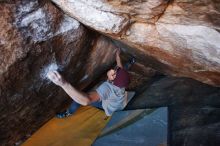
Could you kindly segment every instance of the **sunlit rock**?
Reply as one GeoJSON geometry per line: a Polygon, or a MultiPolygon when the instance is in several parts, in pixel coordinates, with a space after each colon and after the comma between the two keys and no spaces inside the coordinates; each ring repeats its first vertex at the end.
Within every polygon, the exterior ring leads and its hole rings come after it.
{"type": "Polygon", "coordinates": [[[177,0],[171,1],[166,0],[134,1],[123,1],[93,0],[92,1],[82,0],[75,1],[69,0],[51,0],[57,5],[66,13],[88,26],[111,37],[119,40],[132,47],[133,47],[133,55],[137,56],[142,63],[146,65],[150,65],[155,69],[161,72],[175,76],[180,76],[189,77],[211,85],[220,86],[220,35],[219,31],[220,21],[220,10],[218,1],[208,1],[204,0],[194,1],[177,0]]]}

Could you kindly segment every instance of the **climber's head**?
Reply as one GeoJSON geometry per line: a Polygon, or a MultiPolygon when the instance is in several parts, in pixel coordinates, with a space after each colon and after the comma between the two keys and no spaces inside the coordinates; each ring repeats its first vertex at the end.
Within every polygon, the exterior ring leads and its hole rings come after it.
{"type": "Polygon", "coordinates": [[[113,81],[116,77],[116,71],[114,69],[110,69],[107,73],[107,76],[109,81],[113,81]]]}

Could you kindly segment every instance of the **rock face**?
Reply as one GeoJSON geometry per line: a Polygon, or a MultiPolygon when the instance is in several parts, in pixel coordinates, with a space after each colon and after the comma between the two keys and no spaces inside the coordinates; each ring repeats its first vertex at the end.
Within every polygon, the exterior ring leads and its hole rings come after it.
{"type": "MultiPolygon", "coordinates": [[[[0,145],[10,145],[19,144],[19,141],[26,138],[35,131],[58,112],[65,108],[69,104],[71,100],[61,89],[50,82],[46,77],[46,73],[52,69],[56,69],[61,72],[67,80],[71,82],[76,88],[83,90],[89,89],[99,81],[100,76],[105,75],[107,70],[114,64],[115,58],[115,47],[111,40],[92,31],[87,29],[74,19],[66,15],[51,3],[47,1],[39,1],[35,0],[31,1],[25,0],[19,1],[1,2],[0,7],[0,29],[0,118],[0,145]]],[[[143,67],[140,63],[133,67],[137,72],[132,72],[132,79],[131,90],[141,85],[141,80],[147,81],[150,76],[154,75],[155,71],[149,68],[143,67]]],[[[128,58],[124,53],[123,58],[128,58]]]]}
{"type": "Polygon", "coordinates": [[[169,118],[168,145],[177,146],[194,146],[198,145],[205,146],[216,146],[220,145],[220,135],[218,134],[220,130],[220,107],[219,109],[220,101],[219,97],[220,95],[220,88],[207,85],[197,81],[190,79],[186,78],[182,78],[170,77],[164,76],[154,81],[149,85],[143,87],[142,92],[133,99],[126,108],[127,110],[138,109],[142,109],[169,106],[169,118]]]}
{"type": "Polygon", "coordinates": [[[208,1],[204,0],[194,1],[176,0],[172,1],[164,0],[154,0],[142,1],[136,0],[130,1],[90,0],[92,1],[82,0],[73,1],[69,0],[51,0],[56,4],[65,12],[78,20],[84,24],[94,29],[120,41],[132,47],[129,51],[133,53],[143,64],[148,65],[161,72],[175,76],[180,76],[189,77],[211,85],[220,86],[220,13],[220,8],[219,1],[208,1]]]}
{"type": "Polygon", "coordinates": [[[55,113],[62,110],[70,103],[71,99],[59,88],[50,82],[46,77],[46,73],[51,69],[57,69],[69,81],[77,88],[83,90],[91,89],[96,83],[100,81],[100,76],[106,77],[105,73],[110,67],[114,65],[115,55],[114,57],[115,45],[121,46],[123,49],[122,57],[125,62],[131,54],[135,56],[138,61],[131,69],[132,83],[128,89],[138,89],[155,75],[156,71],[146,66],[150,65],[161,72],[174,75],[191,77],[209,84],[219,86],[219,35],[218,30],[219,26],[218,15],[219,5],[215,5],[215,3],[199,1],[195,2],[185,2],[153,1],[123,1],[119,2],[111,1],[97,1],[93,0],[89,1],[53,1],[70,15],[70,17],[61,11],[50,2],[45,0],[17,0],[0,1],[0,95],[0,145],[20,145],[18,141],[26,138],[55,115],[55,113]],[[77,21],[71,17],[72,16],[76,18],[85,24],[107,35],[119,40],[123,43],[117,43],[91,30],[86,28],[77,21]],[[209,9],[204,5],[208,5],[209,9]]]}

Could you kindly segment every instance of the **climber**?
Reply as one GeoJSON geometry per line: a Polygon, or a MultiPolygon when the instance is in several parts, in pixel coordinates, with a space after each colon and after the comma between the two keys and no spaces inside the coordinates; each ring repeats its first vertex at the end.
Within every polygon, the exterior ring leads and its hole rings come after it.
{"type": "Polygon", "coordinates": [[[116,61],[117,65],[114,69],[110,69],[107,73],[107,81],[106,81],[99,86],[95,91],[92,91],[88,93],[84,93],[80,91],[79,91],[68,82],[56,71],[50,71],[47,75],[50,80],[54,83],[62,88],[73,100],[73,101],[70,107],[65,111],[56,115],[58,118],[62,118],[67,117],[71,115],[78,109],[80,105],[91,105],[93,106],[104,110],[107,116],[111,116],[112,115],[114,111],[121,110],[126,106],[128,101],[127,97],[127,93],[124,88],[128,87],[128,85],[130,81],[129,75],[127,71],[130,67],[131,65],[135,63],[135,59],[133,58],[123,67],[121,62],[120,55],[120,49],[117,49],[116,54],[116,61]]]}

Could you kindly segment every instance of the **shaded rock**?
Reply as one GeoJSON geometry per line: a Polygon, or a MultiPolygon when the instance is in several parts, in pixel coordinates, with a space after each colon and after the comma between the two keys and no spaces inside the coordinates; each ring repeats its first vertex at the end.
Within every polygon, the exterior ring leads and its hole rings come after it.
{"type": "MultiPolygon", "coordinates": [[[[0,48],[1,52],[0,57],[0,107],[1,114],[0,119],[0,140],[1,145],[12,145],[20,139],[30,134],[37,129],[49,119],[60,109],[66,104],[68,100],[64,98],[65,94],[50,83],[45,77],[44,73],[48,66],[52,65],[64,71],[67,66],[76,64],[77,59],[73,56],[80,55],[83,62],[83,55],[80,50],[85,53],[87,46],[82,49],[85,44],[90,42],[88,31],[75,20],[59,12],[59,10],[49,3],[42,4],[36,1],[29,2],[27,1],[23,1],[12,4],[1,4],[0,9],[1,13],[0,36],[1,43],[0,48]],[[67,30],[62,30],[66,23],[70,26],[67,30]]],[[[68,71],[73,74],[73,68],[69,68],[68,71]]]]}
{"type": "Polygon", "coordinates": [[[160,78],[154,81],[149,85],[143,86],[142,89],[140,87],[137,91],[138,91],[138,95],[139,96],[132,100],[130,104],[127,108],[128,109],[149,108],[154,107],[169,106],[182,107],[186,106],[199,107],[208,106],[215,107],[219,107],[220,103],[220,99],[218,98],[220,95],[220,88],[218,87],[213,87],[209,85],[190,79],[185,78],[167,77],[160,77],[160,78]],[[139,92],[138,90],[139,90],[142,92],[139,92]]]}
{"type": "Polygon", "coordinates": [[[220,129],[220,124],[219,120],[220,112],[220,108],[206,107],[187,107],[185,108],[178,108],[172,109],[170,117],[172,117],[172,122],[170,123],[171,127],[172,135],[171,139],[172,145],[183,145],[192,146],[196,145],[207,146],[216,146],[220,144],[220,139],[219,141],[220,135],[219,136],[220,129]]]}
{"type": "Polygon", "coordinates": [[[134,64],[131,68],[129,72],[131,81],[129,85],[128,90],[131,90],[135,91],[143,87],[144,86],[146,86],[146,84],[150,83],[150,79],[151,81],[153,77],[154,79],[154,76],[159,72],[157,72],[153,69],[149,67],[145,67],[145,66],[137,62],[137,63],[134,64]]]}
{"type": "Polygon", "coordinates": [[[178,0],[170,1],[163,0],[137,1],[100,1],[94,0],[90,1],[82,0],[77,1],[63,0],[51,0],[56,4],[65,12],[78,20],[84,24],[115,39],[119,40],[132,47],[131,49],[133,53],[143,64],[148,65],[161,72],[175,76],[189,77],[211,85],[220,86],[220,56],[219,52],[220,48],[219,19],[219,13],[220,9],[218,1],[205,1],[207,0],[191,1],[178,0]]]}
{"type": "Polygon", "coordinates": [[[206,146],[215,146],[220,145],[220,117],[220,107],[219,109],[220,101],[219,97],[220,95],[220,88],[215,87],[190,79],[184,78],[164,77],[157,80],[146,86],[134,97],[126,108],[126,110],[142,109],[159,107],[164,106],[168,106],[169,112],[169,116],[168,145],[177,146],[193,146],[197,145],[206,146]]]}
{"type": "Polygon", "coordinates": [[[46,73],[51,69],[56,69],[61,72],[67,80],[79,89],[84,89],[97,78],[101,75],[105,73],[108,68],[113,65],[115,58],[114,52],[115,47],[109,39],[99,35],[87,29],[74,19],[64,14],[52,4],[47,1],[30,1],[25,0],[7,3],[1,3],[0,8],[0,29],[0,102],[0,141],[1,145],[9,145],[18,144],[28,137],[41,126],[58,112],[69,104],[71,100],[61,89],[50,82],[46,77],[46,73]]]}

